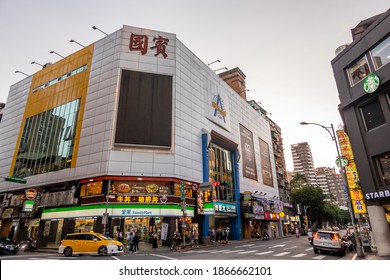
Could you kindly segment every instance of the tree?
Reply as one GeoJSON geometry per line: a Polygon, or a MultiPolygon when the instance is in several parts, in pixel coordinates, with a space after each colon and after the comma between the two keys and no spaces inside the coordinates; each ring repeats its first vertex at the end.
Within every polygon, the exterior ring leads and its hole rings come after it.
{"type": "Polygon", "coordinates": [[[307,215],[309,220],[313,223],[322,224],[323,220],[324,206],[326,195],[324,195],[322,189],[318,187],[310,185],[306,185],[299,188],[292,189],[291,196],[293,204],[301,203],[302,207],[307,207],[307,215]]]}
{"type": "Polygon", "coordinates": [[[291,181],[290,182],[290,186],[292,190],[300,188],[306,185],[308,185],[308,181],[305,175],[301,173],[297,172],[299,173],[295,173],[291,181]]]}

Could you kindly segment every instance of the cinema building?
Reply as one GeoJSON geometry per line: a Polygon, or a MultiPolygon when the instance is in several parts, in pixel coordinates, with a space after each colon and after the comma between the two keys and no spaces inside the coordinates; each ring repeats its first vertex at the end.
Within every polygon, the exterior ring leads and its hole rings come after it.
{"type": "MultiPolygon", "coordinates": [[[[161,245],[169,245],[175,228],[186,234],[191,230],[199,231],[201,238],[207,239],[209,226],[230,227],[231,239],[243,239],[243,230],[251,226],[243,222],[240,201],[240,193],[264,192],[270,197],[279,197],[273,157],[272,142],[269,123],[250,106],[243,97],[210,69],[172,34],[127,26],[52,64],[47,64],[38,72],[11,86],[0,127],[0,177],[25,178],[26,184],[1,180],[0,191],[3,197],[0,233],[19,241],[28,235],[38,238],[40,247],[56,247],[67,233],[93,230],[114,236],[118,229],[137,228],[146,242],[153,231],[157,231],[161,245]]],[[[231,70],[231,77],[240,74],[241,69],[231,70]]]]}

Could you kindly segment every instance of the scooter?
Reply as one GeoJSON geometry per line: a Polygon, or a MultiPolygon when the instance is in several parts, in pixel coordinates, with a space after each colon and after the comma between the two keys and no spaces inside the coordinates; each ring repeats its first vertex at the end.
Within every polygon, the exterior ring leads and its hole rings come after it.
{"type": "Polygon", "coordinates": [[[30,237],[26,240],[21,242],[20,245],[21,250],[30,252],[34,252],[35,251],[37,247],[37,243],[36,240],[31,237],[30,237]]]}

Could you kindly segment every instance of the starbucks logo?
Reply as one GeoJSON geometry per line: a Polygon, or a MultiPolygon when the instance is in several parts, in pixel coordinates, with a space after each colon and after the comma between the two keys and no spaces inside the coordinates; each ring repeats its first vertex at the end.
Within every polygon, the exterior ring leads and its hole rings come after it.
{"type": "Polygon", "coordinates": [[[378,76],[375,74],[369,74],[364,80],[364,88],[365,92],[370,93],[376,91],[380,84],[380,80],[378,76]]]}

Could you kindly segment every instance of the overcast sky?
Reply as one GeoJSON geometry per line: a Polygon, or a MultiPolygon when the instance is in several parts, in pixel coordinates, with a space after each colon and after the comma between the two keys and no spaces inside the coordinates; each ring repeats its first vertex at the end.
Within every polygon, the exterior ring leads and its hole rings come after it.
{"type": "Polygon", "coordinates": [[[338,46],[352,42],[351,31],[360,21],[383,12],[390,8],[390,0],[328,0],[324,1],[306,0],[277,0],[273,1],[253,0],[199,0],[195,1],[177,0],[151,0],[147,1],[123,0],[69,0],[65,1],[47,0],[0,0],[0,102],[6,102],[10,86],[24,78],[23,74],[16,74],[16,69],[31,75],[41,69],[38,65],[31,65],[32,60],[41,64],[58,61],[61,57],[48,53],[53,50],[65,57],[81,48],[68,40],[73,39],[84,45],[88,45],[102,38],[103,34],[92,29],[94,25],[109,34],[127,25],[172,33],[206,64],[218,59],[222,62],[209,66],[214,70],[223,67],[230,69],[239,67],[246,76],[248,99],[260,102],[269,115],[282,129],[287,169],[292,171],[291,143],[308,142],[312,150],[315,167],[328,166],[333,167],[337,155],[334,143],[325,129],[315,126],[301,126],[300,121],[313,122],[328,126],[332,123],[337,128],[341,121],[337,108],[339,101],[330,61],[335,57],[335,50],[338,46]]]}

